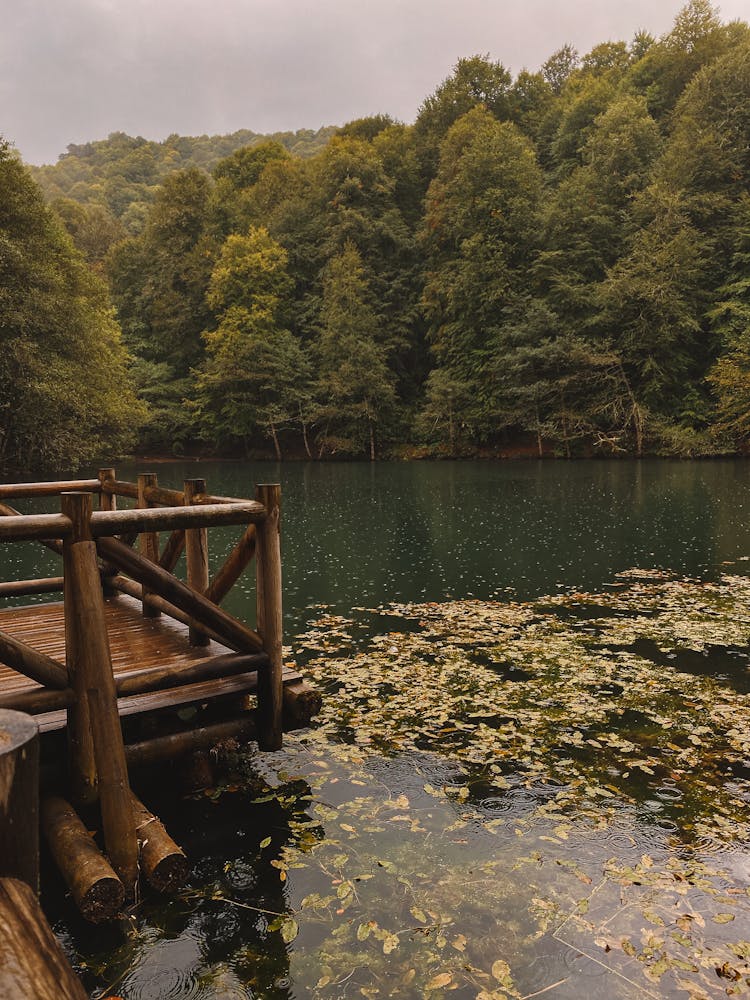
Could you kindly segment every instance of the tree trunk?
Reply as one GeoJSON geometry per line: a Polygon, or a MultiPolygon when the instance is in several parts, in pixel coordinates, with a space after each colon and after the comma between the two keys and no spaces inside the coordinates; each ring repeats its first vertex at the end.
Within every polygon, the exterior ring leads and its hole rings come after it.
{"type": "Polygon", "coordinates": [[[535,410],[536,422],[536,430],[538,453],[538,457],[541,458],[543,457],[543,445],[541,431],[541,427],[538,406],[535,410]]]}
{"type": "Polygon", "coordinates": [[[376,458],[375,447],[374,426],[371,420],[369,423],[370,450],[370,460],[374,462],[376,458]]]}
{"type": "Polygon", "coordinates": [[[311,450],[309,444],[307,432],[307,426],[305,421],[302,416],[302,410],[300,405],[299,416],[302,429],[303,439],[305,450],[308,458],[312,458],[311,450]]]}
{"type": "Polygon", "coordinates": [[[276,428],[274,423],[270,421],[269,425],[275,450],[276,456],[277,461],[282,462],[282,456],[278,439],[276,428]]]}

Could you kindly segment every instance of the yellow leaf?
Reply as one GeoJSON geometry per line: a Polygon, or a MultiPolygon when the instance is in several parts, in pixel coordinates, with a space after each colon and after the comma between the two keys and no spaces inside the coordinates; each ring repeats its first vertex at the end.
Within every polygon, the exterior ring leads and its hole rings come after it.
{"type": "Polygon", "coordinates": [[[445,972],[436,975],[427,983],[425,988],[428,990],[435,990],[446,986],[452,982],[452,973],[445,972]]]}
{"type": "Polygon", "coordinates": [[[499,982],[504,983],[510,975],[511,970],[507,962],[500,960],[496,960],[493,964],[491,970],[492,976],[499,982]]]}

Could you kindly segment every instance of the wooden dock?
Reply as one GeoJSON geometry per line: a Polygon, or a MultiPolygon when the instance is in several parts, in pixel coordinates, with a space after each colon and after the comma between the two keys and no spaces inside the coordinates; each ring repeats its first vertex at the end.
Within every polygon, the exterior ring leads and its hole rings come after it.
{"type": "MultiPolygon", "coordinates": [[[[92,920],[108,919],[135,893],[139,874],[160,889],[172,888],[188,869],[184,854],[130,788],[129,769],[212,746],[226,739],[257,742],[259,750],[279,750],[285,727],[303,725],[320,709],[320,695],[282,663],[282,598],[280,538],[280,488],[275,484],[257,486],[253,500],[210,495],[203,479],[186,480],[181,491],[161,488],[154,474],[142,473],[134,483],[117,480],[114,469],[102,469],[97,479],[0,485],[0,545],[26,541],[38,542],[60,555],[62,576],[41,580],[0,580],[0,599],[59,592],[63,600],[29,606],[0,608],[0,714],[26,713],[35,719],[43,744],[57,732],[68,742],[66,774],[41,803],[41,821],[47,842],[82,912],[92,920]],[[220,604],[254,559],[256,574],[256,599],[252,625],[225,612],[220,604]],[[237,526],[238,541],[212,578],[209,573],[208,534],[212,526],[237,526]],[[8,502],[45,496],[58,508],[45,514],[22,514],[8,502]],[[99,809],[104,853],[100,852],[77,813],[99,809]],[[184,580],[175,569],[185,552],[184,580]],[[117,509],[118,498],[126,498],[129,509],[117,509]],[[180,709],[195,708],[188,722],[180,709]]],[[[0,876],[15,876],[11,858],[0,862],[0,876]]]]}
{"type": "MultiPolygon", "coordinates": [[[[236,654],[228,647],[214,640],[201,647],[189,646],[189,626],[165,617],[143,618],[140,602],[122,593],[104,601],[113,673],[118,690],[118,709],[120,717],[145,714],[165,709],[204,703],[217,699],[257,693],[258,669],[241,669],[241,664],[253,658],[236,654]],[[228,669],[235,663],[239,673],[201,681],[188,681],[191,669],[222,656],[228,669]],[[127,683],[142,680],[150,675],[155,678],[180,678],[183,682],[176,686],[127,695],[127,683]]],[[[58,661],[65,661],[65,615],[63,602],[0,609],[0,630],[58,661]]],[[[0,708],[48,708],[37,713],[36,718],[41,733],[64,729],[67,719],[67,702],[72,700],[72,692],[53,692],[0,661],[0,708]]],[[[300,673],[284,667],[281,677],[285,686],[299,683],[303,679],[300,673]]]]}

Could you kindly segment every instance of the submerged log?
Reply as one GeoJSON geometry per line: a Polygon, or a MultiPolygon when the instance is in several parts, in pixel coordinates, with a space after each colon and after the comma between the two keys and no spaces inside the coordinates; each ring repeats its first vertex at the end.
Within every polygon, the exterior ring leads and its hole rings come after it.
{"type": "Polygon", "coordinates": [[[8,878],[0,879],[0,996],[5,1000],[87,1000],[87,993],[69,965],[59,944],[47,922],[34,892],[25,882],[8,878]]]}
{"type": "Polygon", "coordinates": [[[42,826],[46,842],[79,910],[86,919],[95,923],[111,920],[121,909],[125,896],[123,884],[101,852],[72,807],[60,797],[50,797],[42,802],[41,812],[42,826]]]}
{"type": "Polygon", "coordinates": [[[38,799],[39,793],[39,744],[37,723],[27,715],[14,711],[0,710],[0,876],[21,879],[37,893],[39,888],[38,799]]]}
{"type": "Polygon", "coordinates": [[[189,874],[190,866],[185,854],[169,835],[161,822],[135,795],[131,793],[140,850],[140,863],[141,871],[152,886],[161,892],[172,892],[183,885],[189,874]]]}

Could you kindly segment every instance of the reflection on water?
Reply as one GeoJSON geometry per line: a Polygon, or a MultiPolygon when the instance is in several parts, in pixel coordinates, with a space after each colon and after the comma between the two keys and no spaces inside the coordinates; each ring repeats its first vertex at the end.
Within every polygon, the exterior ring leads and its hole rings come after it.
{"type": "MultiPolygon", "coordinates": [[[[472,462],[301,464],[188,462],[154,465],[162,485],[179,487],[184,477],[205,476],[210,490],[227,495],[252,496],[255,482],[281,481],[283,492],[283,540],[285,603],[288,631],[300,624],[309,605],[319,603],[348,614],[352,607],[397,601],[539,596],[565,587],[597,589],[610,582],[618,571],[635,566],[669,568],[680,574],[711,574],[721,562],[750,554],[750,464],[740,461],[682,462],[657,460],[637,462],[472,462]]],[[[0,578],[58,575],[56,556],[30,543],[1,548],[0,578]]],[[[211,556],[214,567],[231,545],[237,530],[211,531],[211,556]]],[[[231,593],[226,607],[239,613],[252,605],[246,593],[231,593]]],[[[132,479],[143,466],[118,467],[119,477],[132,479]]]]}
{"type": "MultiPolygon", "coordinates": [[[[446,463],[403,465],[167,465],[157,470],[165,486],[200,473],[217,493],[248,495],[254,482],[281,479],[284,495],[284,561],[287,628],[298,661],[328,694],[318,726],[287,738],[284,752],[268,755],[225,754],[214,789],[182,798],[168,769],[139,790],[195,861],[191,883],[175,900],[148,894],[122,923],[106,929],[83,926],[48,876],[50,914],[94,997],[155,998],[450,997],[489,1000],[547,995],[566,1000],[743,995],[750,978],[748,875],[750,716],[747,650],[750,633],[750,588],[742,577],[718,579],[725,562],[741,573],[750,544],[744,509],[750,482],[745,463],[446,463]],[[616,576],[634,566],[667,573],[616,576]],[[708,586],[683,580],[685,575],[718,581],[708,586]]],[[[54,557],[29,545],[0,550],[2,576],[57,575],[54,557]]],[[[233,542],[235,530],[210,535],[214,565],[233,542]]],[[[252,603],[247,582],[227,606],[241,615],[252,603]]]]}

